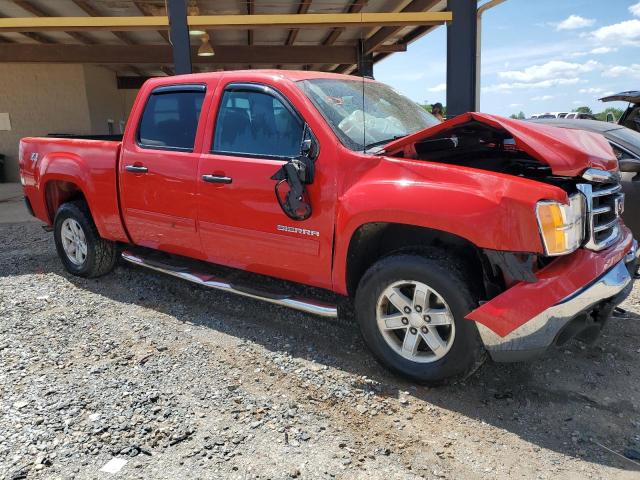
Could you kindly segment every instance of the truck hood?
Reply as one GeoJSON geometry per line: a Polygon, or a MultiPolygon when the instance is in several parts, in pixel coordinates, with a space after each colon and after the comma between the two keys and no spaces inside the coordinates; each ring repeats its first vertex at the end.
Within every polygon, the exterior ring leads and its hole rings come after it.
{"type": "Polygon", "coordinates": [[[610,170],[617,168],[617,160],[608,142],[602,135],[586,131],[565,129],[506,118],[498,116],[473,112],[469,112],[458,116],[439,124],[416,132],[410,135],[385,144],[383,148],[384,154],[394,154],[411,144],[430,138],[446,136],[448,130],[469,123],[481,123],[507,132],[513,138],[516,148],[550,167],[554,175],[571,177],[580,175],[587,168],[610,170]]]}

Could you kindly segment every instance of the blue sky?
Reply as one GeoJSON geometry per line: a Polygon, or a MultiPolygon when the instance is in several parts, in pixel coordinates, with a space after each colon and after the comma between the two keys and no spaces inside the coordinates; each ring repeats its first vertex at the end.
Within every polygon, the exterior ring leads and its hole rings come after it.
{"type": "MultiPolygon", "coordinates": [[[[502,115],[523,111],[528,115],[552,111],[570,111],[581,105],[588,105],[596,112],[603,110],[605,105],[597,99],[609,93],[640,88],[640,0],[508,0],[484,14],[482,33],[482,76],[481,111],[502,115]]],[[[374,71],[376,79],[389,84],[416,101],[446,102],[446,27],[440,27],[428,35],[410,45],[407,52],[395,54],[377,64],[374,71]]],[[[626,104],[615,102],[607,104],[621,108],[626,104]]]]}

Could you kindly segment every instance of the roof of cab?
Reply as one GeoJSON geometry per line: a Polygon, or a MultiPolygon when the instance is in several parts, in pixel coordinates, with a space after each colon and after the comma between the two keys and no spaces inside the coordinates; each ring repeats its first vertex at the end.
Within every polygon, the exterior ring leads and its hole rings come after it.
{"type": "Polygon", "coordinates": [[[239,70],[216,72],[201,73],[152,78],[146,82],[152,86],[173,85],[177,84],[190,83],[209,82],[216,79],[232,77],[248,81],[278,80],[283,79],[295,82],[304,80],[317,79],[331,79],[370,82],[374,80],[349,75],[308,70],[289,70],[267,69],[253,69],[249,70],[239,70]]]}

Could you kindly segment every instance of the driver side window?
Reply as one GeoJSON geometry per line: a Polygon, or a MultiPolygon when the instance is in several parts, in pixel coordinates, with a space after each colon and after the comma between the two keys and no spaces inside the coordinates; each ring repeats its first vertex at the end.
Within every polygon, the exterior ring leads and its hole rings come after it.
{"type": "Polygon", "coordinates": [[[238,91],[230,90],[224,92],[221,102],[215,126],[213,144],[213,152],[226,154],[273,157],[295,157],[299,155],[303,133],[303,123],[277,98],[269,94],[253,91],[238,91]]]}

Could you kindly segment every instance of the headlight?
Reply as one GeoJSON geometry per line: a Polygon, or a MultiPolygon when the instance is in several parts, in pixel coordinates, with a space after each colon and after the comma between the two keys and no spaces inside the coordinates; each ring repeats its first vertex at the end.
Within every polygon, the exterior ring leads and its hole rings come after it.
{"type": "Polygon", "coordinates": [[[553,201],[538,201],[536,209],[537,219],[545,249],[546,255],[553,256],[567,254],[577,249],[582,243],[584,236],[585,200],[581,194],[574,194],[569,199],[568,205],[553,201]]]}

